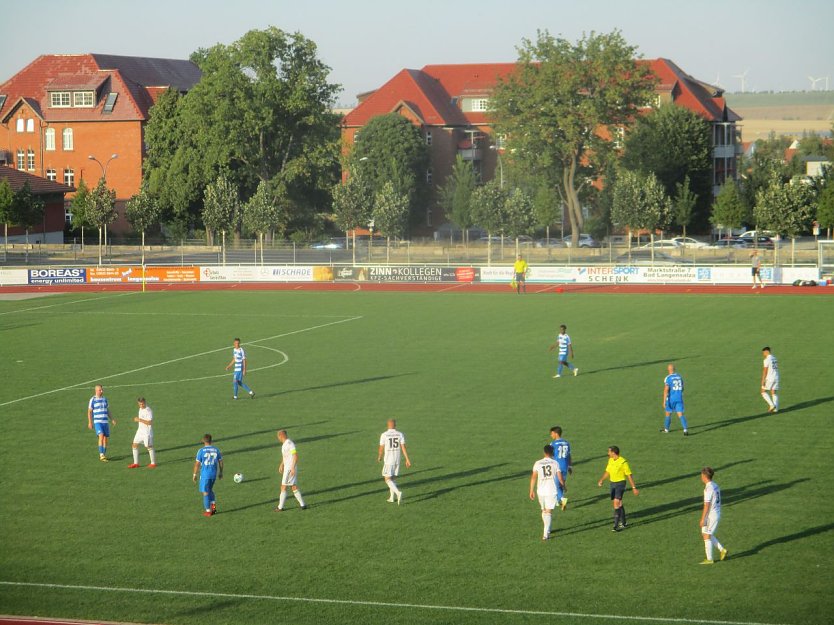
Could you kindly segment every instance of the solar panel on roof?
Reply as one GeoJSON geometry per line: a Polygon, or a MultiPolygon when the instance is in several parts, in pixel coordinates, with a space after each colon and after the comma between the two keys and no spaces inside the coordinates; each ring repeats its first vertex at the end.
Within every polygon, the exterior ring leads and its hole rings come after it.
{"type": "Polygon", "coordinates": [[[110,92],[107,97],[104,107],[103,112],[108,114],[112,112],[114,108],[118,94],[114,92],[110,92]]]}

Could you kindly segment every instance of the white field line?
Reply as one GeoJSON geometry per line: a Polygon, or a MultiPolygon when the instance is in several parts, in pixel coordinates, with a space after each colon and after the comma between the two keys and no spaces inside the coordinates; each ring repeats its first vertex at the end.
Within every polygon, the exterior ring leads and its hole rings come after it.
{"type": "MultiPolygon", "coordinates": [[[[170,384],[176,384],[220,378],[229,376],[229,372],[198,377],[174,380],[169,380],[153,382],[146,382],[130,384],[108,385],[108,389],[132,387],[140,387],[170,384]]],[[[261,345],[252,345],[252,346],[276,352],[283,356],[282,361],[264,366],[251,369],[247,369],[247,374],[255,372],[269,369],[284,365],[289,361],[289,356],[283,351],[261,345]]]]}
{"type": "Polygon", "coordinates": [[[78,311],[74,312],[64,311],[48,311],[35,314],[73,315],[94,315],[117,316],[171,316],[194,317],[247,317],[280,318],[323,319],[344,319],[350,317],[349,315],[298,315],[276,314],[248,313],[199,313],[177,312],[142,312],[122,311],[118,312],[104,311],[78,311]]]}
{"type": "MultiPolygon", "coordinates": [[[[111,379],[194,358],[228,350],[228,346],[176,358],[97,378],[58,388],[0,403],[1,407],[44,396],[111,379]]],[[[361,316],[357,316],[279,334],[247,342],[252,345],[272,340],[348,322],[361,319],[361,316]]]]}
{"type": "Polygon", "coordinates": [[[65,302],[61,302],[53,304],[1,312],[0,315],[5,315],[21,313],[33,311],[60,306],[68,305],[72,304],[89,302],[118,297],[122,297],[130,295],[134,295],[138,292],[134,292],[126,292],[99,297],[76,300],[65,302]]]}
{"type": "Polygon", "coordinates": [[[466,286],[468,286],[468,283],[462,283],[458,284],[447,287],[440,289],[435,292],[444,292],[457,289],[466,286]]]}
{"type": "Polygon", "coordinates": [[[9,586],[74,590],[83,590],[99,592],[114,592],[233,599],[246,599],[308,603],[410,609],[516,615],[578,618],[597,619],[611,621],[678,623],[697,625],[782,625],[775,623],[763,623],[759,622],[638,616],[550,611],[524,610],[462,606],[400,603],[304,597],[227,593],[119,587],[110,587],[6,581],[0,581],[0,585],[9,586]]]}

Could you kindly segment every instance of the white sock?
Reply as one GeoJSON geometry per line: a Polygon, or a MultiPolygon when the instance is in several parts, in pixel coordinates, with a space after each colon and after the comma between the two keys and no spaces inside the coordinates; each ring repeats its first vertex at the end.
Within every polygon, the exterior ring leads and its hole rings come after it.
{"type": "Polygon", "coordinates": [[[389,489],[394,496],[398,496],[402,493],[401,492],[397,487],[396,483],[391,479],[392,480],[388,480],[388,483],[389,489]]]}
{"type": "Polygon", "coordinates": [[[138,464],[139,462],[139,449],[137,448],[133,448],[132,451],[134,464],[138,464]]]}
{"type": "Polygon", "coordinates": [[[713,535],[711,538],[711,544],[719,550],[719,552],[724,550],[723,546],[720,543],[713,535]]]}
{"type": "Polygon", "coordinates": [[[771,409],[774,407],[774,404],[767,392],[762,392],[761,394],[764,399],[771,409]]]}
{"type": "Polygon", "coordinates": [[[300,506],[304,507],[305,505],[304,501],[300,492],[300,490],[295,490],[293,493],[295,498],[298,502],[300,506]]]}
{"type": "Polygon", "coordinates": [[[156,461],[155,452],[154,448],[149,448],[148,451],[150,458],[150,463],[152,464],[156,464],[156,461]]]}
{"type": "Polygon", "coordinates": [[[706,559],[712,561],[713,559],[713,547],[712,538],[704,540],[705,547],[706,559]]]}
{"type": "Polygon", "coordinates": [[[280,494],[279,499],[279,503],[278,507],[282,509],[283,509],[286,501],[286,491],[282,491],[280,494]]]}
{"type": "Polygon", "coordinates": [[[779,404],[778,395],[774,393],[772,396],[773,406],[774,408],[778,410],[779,406],[779,404]]]}
{"type": "Polygon", "coordinates": [[[549,537],[550,531],[551,529],[552,517],[551,513],[542,510],[542,518],[544,525],[544,533],[543,535],[545,538],[549,537]]]}

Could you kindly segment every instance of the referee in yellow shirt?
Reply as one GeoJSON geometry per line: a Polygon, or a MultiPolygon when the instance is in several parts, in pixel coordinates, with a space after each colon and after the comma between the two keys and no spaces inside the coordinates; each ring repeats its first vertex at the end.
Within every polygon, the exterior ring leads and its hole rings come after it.
{"type": "Polygon", "coordinates": [[[610,495],[614,510],[613,514],[614,524],[612,531],[617,532],[627,527],[625,511],[622,500],[626,487],[626,479],[631,485],[633,493],[636,497],[639,493],[632,476],[631,469],[626,459],[620,456],[620,449],[616,446],[609,446],[608,451],[609,459],[604,473],[598,482],[600,488],[606,478],[610,478],[610,495]]]}
{"type": "Polygon", "coordinates": [[[518,255],[513,267],[514,275],[514,281],[516,286],[517,294],[520,294],[522,287],[526,294],[526,275],[529,269],[528,264],[521,255],[518,255]]]}

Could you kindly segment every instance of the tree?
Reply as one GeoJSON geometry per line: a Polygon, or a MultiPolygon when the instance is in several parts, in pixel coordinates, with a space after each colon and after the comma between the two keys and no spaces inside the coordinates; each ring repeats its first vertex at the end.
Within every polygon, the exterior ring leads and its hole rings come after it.
{"type": "Polygon", "coordinates": [[[669,103],[647,114],[638,116],[637,121],[625,137],[622,167],[645,174],[654,173],[670,197],[675,195],[679,184],[683,184],[686,178],[697,202],[693,207],[694,213],[690,219],[695,221],[697,227],[707,226],[712,195],[712,165],[711,126],[703,117],[689,109],[669,103]]]}
{"type": "Polygon", "coordinates": [[[473,194],[477,185],[477,177],[471,162],[465,160],[458,154],[451,172],[439,190],[439,202],[448,218],[461,229],[464,243],[468,240],[468,231],[473,225],[471,208],[473,194]]]}
{"type": "Polygon", "coordinates": [[[686,237],[686,230],[693,217],[695,207],[698,200],[698,195],[691,191],[689,177],[685,176],[683,183],[676,183],[675,192],[672,202],[672,217],[674,223],[682,228],[683,237],[686,237]]]}
{"type": "Polygon", "coordinates": [[[158,224],[161,212],[158,202],[148,192],[144,185],[138,194],[131,197],[126,204],[125,214],[126,218],[133,228],[141,232],[141,264],[145,265],[145,232],[151,227],[158,224]]]}
{"type": "Polygon", "coordinates": [[[562,211],[562,200],[555,191],[554,187],[549,184],[546,180],[542,180],[535,188],[535,194],[532,199],[533,203],[533,212],[535,223],[538,227],[545,228],[547,240],[550,240],[550,227],[554,224],[561,223],[562,211]]]}
{"type": "Polygon", "coordinates": [[[504,230],[507,235],[515,239],[516,243],[516,252],[518,252],[518,237],[522,235],[531,233],[535,226],[535,219],[533,201],[525,191],[519,188],[514,188],[507,195],[503,212],[504,216],[504,230]]]}
{"type": "Polygon", "coordinates": [[[28,182],[28,180],[14,195],[11,208],[11,217],[13,222],[25,229],[26,249],[26,261],[28,264],[29,230],[35,226],[42,223],[44,212],[44,203],[42,199],[34,195],[28,182]]]}
{"type": "Polygon", "coordinates": [[[8,181],[4,179],[0,183],[0,218],[4,225],[4,260],[8,243],[8,226],[13,220],[14,193],[8,181]]]}
{"type": "Polygon", "coordinates": [[[817,204],[816,220],[822,228],[827,229],[827,238],[831,239],[831,230],[834,225],[834,181],[829,181],[823,189],[818,199],[817,204]]]}
{"type": "MultiPolygon", "coordinates": [[[[392,181],[387,181],[375,195],[372,213],[374,224],[386,237],[389,251],[391,237],[400,238],[404,235],[407,226],[409,213],[409,204],[408,197],[401,191],[397,190],[392,181]]],[[[372,240],[368,244],[373,245],[372,240]]]]}
{"type": "Polygon", "coordinates": [[[410,210],[413,214],[425,199],[427,188],[425,181],[428,162],[428,151],[420,130],[407,119],[395,113],[375,116],[364,126],[356,139],[348,160],[348,168],[351,172],[361,169],[374,196],[381,191],[386,182],[391,182],[394,186],[395,191],[408,197],[410,210]]]}
{"type": "Polygon", "coordinates": [[[261,180],[255,193],[243,207],[243,223],[247,229],[257,234],[261,251],[260,258],[263,265],[264,239],[264,234],[274,229],[283,230],[286,224],[286,211],[281,205],[281,198],[270,189],[267,182],[261,180]]]}
{"type": "Polygon", "coordinates": [[[738,185],[731,180],[726,182],[722,186],[716,199],[713,205],[712,214],[710,219],[712,224],[719,229],[726,228],[730,232],[735,228],[739,228],[746,222],[749,217],[749,210],[744,200],[739,191],[738,185]]]}
{"type": "Polygon", "coordinates": [[[374,198],[364,178],[360,167],[352,172],[347,180],[334,186],[332,193],[333,199],[333,208],[336,223],[346,234],[346,243],[351,230],[353,233],[353,264],[356,265],[356,255],[355,232],[356,228],[367,224],[371,217],[374,202],[374,198]]]}
{"type": "Polygon", "coordinates": [[[339,87],[327,81],[330,69],[319,59],[316,44],[299,33],[288,33],[273,27],[262,30],[251,30],[231,45],[220,44],[195,52],[191,58],[202,70],[201,81],[183,97],[169,93],[155,104],[146,132],[148,147],[146,174],[151,189],[176,218],[196,221],[205,187],[224,171],[245,198],[254,193],[260,182],[269,182],[273,189],[281,189],[285,208],[296,212],[287,219],[329,204],[329,193],[338,173],[339,129],[337,118],[331,111],[339,87]]]}
{"type": "Polygon", "coordinates": [[[81,229],[81,248],[83,251],[85,242],[84,235],[85,228],[94,225],[90,220],[90,191],[83,177],[76,188],[76,192],[71,202],[72,222],[75,227],[81,229]]]}
{"type": "Polygon", "coordinates": [[[487,231],[488,239],[488,263],[491,263],[491,239],[493,235],[502,231],[505,219],[504,213],[507,201],[507,194],[497,181],[493,180],[484,185],[477,188],[473,194],[472,201],[472,216],[474,223],[480,226],[487,231]]]}
{"type": "MultiPolygon", "coordinates": [[[[627,170],[622,170],[617,178],[612,195],[612,220],[616,223],[629,229],[629,246],[630,246],[632,230],[649,230],[653,241],[654,231],[658,228],[662,229],[668,225],[671,212],[671,203],[660,182],[654,174],[643,175],[627,170]]],[[[654,249],[652,245],[651,250],[652,261],[654,259],[654,249]]]]}
{"type": "Polygon", "coordinates": [[[769,185],[757,193],[754,214],[757,227],[773,231],[780,235],[794,238],[803,231],[807,229],[813,213],[813,205],[814,199],[811,191],[808,186],[802,183],[785,183],[775,176],[769,185]]]}
{"type": "Polygon", "coordinates": [[[241,219],[241,208],[238,190],[232,182],[226,176],[221,174],[216,180],[208,185],[204,191],[202,216],[210,244],[213,244],[215,232],[220,232],[222,240],[222,250],[224,262],[226,249],[225,242],[226,233],[239,230],[241,219]]]}
{"type": "Polygon", "coordinates": [[[640,109],[651,99],[656,79],[648,64],[635,61],[636,48],[627,44],[619,32],[584,35],[576,44],[540,31],[536,41],[523,40],[516,71],[497,85],[491,100],[497,116],[497,131],[507,137],[508,154],[534,170],[549,171],[558,178],[572,228],[573,244],[577,243],[585,221],[579,193],[588,180],[598,176],[600,168],[613,148],[612,137],[632,124],[640,109]]]}
{"type": "Polygon", "coordinates": [[[107,225],[113,222],[118,216],[115,210],[115,206],[116,192],[107,187],[105,179],[102,177],[89,196],[86,215],[92,225],[98,228],[99,234],[99,265],[102,261],[102,229],[107,225]]]}

